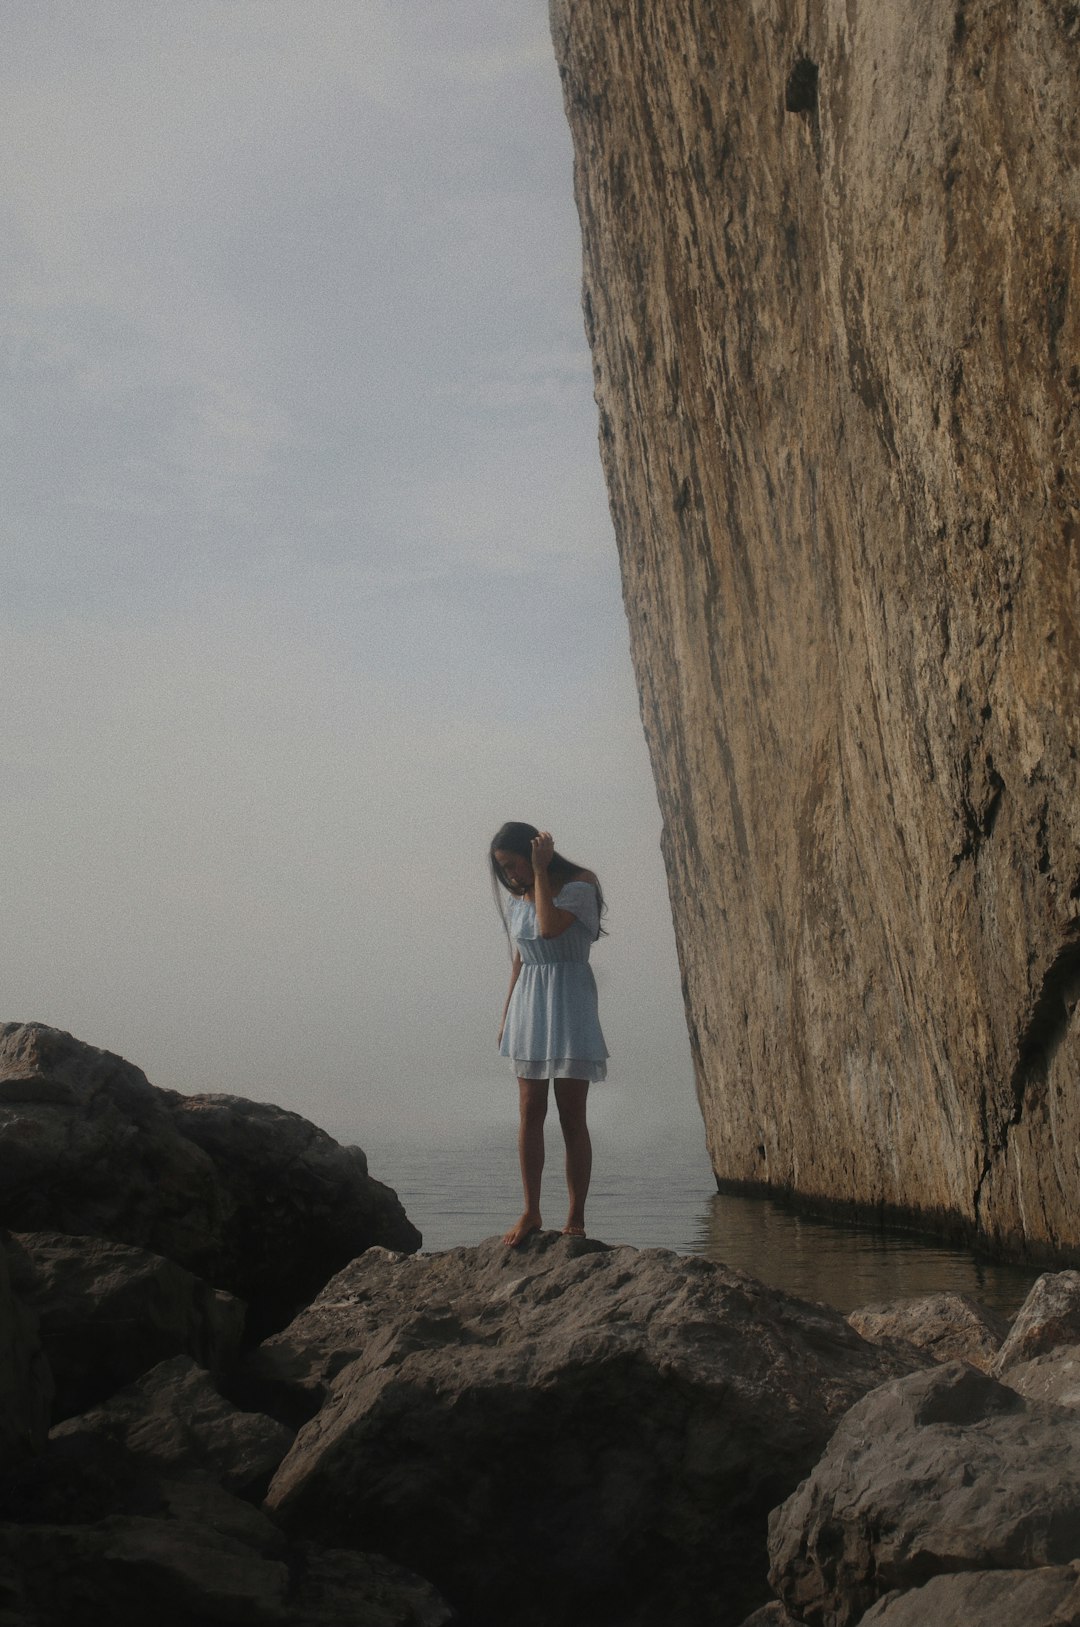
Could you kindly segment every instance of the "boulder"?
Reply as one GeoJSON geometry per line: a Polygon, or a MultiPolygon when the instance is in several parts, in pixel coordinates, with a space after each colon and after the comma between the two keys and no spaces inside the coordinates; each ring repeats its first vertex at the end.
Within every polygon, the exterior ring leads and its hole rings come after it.
{"type": "Polygon", "coordinates": [[[244,1329],[244,1304],[156,1253],[95,1237],[72,1237],[50,1232],[14,1234],[10,1240],[13,1281],[22,1301],[34,1310],[57,1389],[52,1417],[59,1420],[85,1410],[167,1357],[181,1352],[217,1372],[234,1358],[244,1329]]]}
{"type": "Polygon", "coordinates": [[[151,1250],[248,1301],[257,1331],[282,1323],[343,1264],[375,1242],[410,1251],[422,1241],[390,1189],[370,1178],[362,1150],[344,1147],[294,1112],[229,1096],[187,1096],[154,1088],[132,1064],[41,1024],[0,1024],[0,1224],[17,1231],[53,1231],[101,1237],[151,1250]]]}
{"type": "Polygon", "coordinates": [[[1060,1347],[1034,1357],[1029,1361],[1016,1363],[1001,1375],[1001,1382],[1030,1399],[1072,1408],[1080,1407],[1080,1345],[1074,1344],[1060,1347]]]}
{"type": "Polygon", "coordinates": [[[52,1440],[103,1440],[123,1445],[132,1457],[171,1477],[192,1469],[209,1474],[214,1481],[236,1495],[261,1498],[271,1476],[293,1442],[293,1431],[265,1415],[239,1410],[219,1394],[208,1374],[187,1356],[178,1356],[159,1364],[102,1405],[54,1427],[52,1440]]]}
{"type": "Polygon", "coordinates": [[[375,1554],[336,1553],[316,1543],[291,1543],[262,1511],[226,1491],[188,1461],[180,1478],[159,1475],[148,1452],[136,1455],[119,1439],[68,1432],[50,1442],[46,1451],[19,1471],[0,1476],[0,1620],[4,1627],[147,1627],[210,1627],[241,1622],[258,1627],[442,1627],[453,1613],[425,1581],[375,1554]]]}
{"type": "Polygon", "coordinates": [[[1012,1368],[1058,1347],[1080,1343],[1080,1271],[1068,1270],[1041,1275],[1035,1282],[1013,1321],[1011,1328],[996,1357],[992,1370],[995,1376],[1003,1376],[1012,1368]]]}
{"type": "Polygon", "coordinates": [[[112,1515],[86,1525],[46,1526],[23,1524],[0,1526],[0,1564],[4,1570],[3,1627],[147,1627],[213,1627],[241,1622],[251,1627],[445,1627],[453,1613],[426,1582],[377,1555],[337,1553],[309,1543],[289,1548],[269,1519],[214,1487],[162,1484],[163,1505],[151,1515],[112,1515]]]}
{"type": "Polygon", "coordinates": [[[935,1576],[925,1586],[900,1594],[889,1594],[862,1617],[859,1627],[1080,1627],[1080,1563],[1042,1568],[1026,1571],[991,1571],[935,1576]]]}
{"type": "Polygon", "coordinates": [[[865,1306],[850,1313],[847,1321],[861,1336],[874,1343],[900,1340],[923,1351],[936,1362],[963,1360],[982,1371],[989,1371],[1008,1332],[1007,1318],[966,1296],[950,1291],[915,1298],[865,1306]]]}
{"type": "Polygon", "coordinates": [[[812,1474],[770,1519],[771,1582],[788,1609],[809,1627],[853,1627],[884,1594],[920,1587],[940,1572],[1022,1570],[1065,1565],[1080,1553],[1080,1419],[1060,1408],[1026,1400],[1011,1389],[961,1363],[951,1363],[887,1383],[855,1405],[842,1421],[812,1474]]]}
{"type": "Polygon", "coordinates": [[[49,1425],[54,1388],[51,1371],[41,1346],[36,1318],[13,1292],[10,1273],[8,1246],[0,1242],[0,1470],[41,1447],[45,1441],[49,1425]]]}
{"type": "Polygon", "coordinates": [[[369,1250],[330,1281],[317,1300],[271,1342],[280,1372],[326,1397],[274,1477],[266,1504],[289,1532],[343,1546],[370,1545],[431,1578],[472,1622],[539,1627],[564,1619],[631,1627],[661,1618],[669,1624],[736,1623],[766,1598],[764,1541],[768,1509],[809,1471],[836,1423],[857,1397],[905,1364],[859,1338],[838,1312],[800,1302],[708,1261],[542,1233],[512,1252],[497,1241],[420,1258],[369,1250]]]}

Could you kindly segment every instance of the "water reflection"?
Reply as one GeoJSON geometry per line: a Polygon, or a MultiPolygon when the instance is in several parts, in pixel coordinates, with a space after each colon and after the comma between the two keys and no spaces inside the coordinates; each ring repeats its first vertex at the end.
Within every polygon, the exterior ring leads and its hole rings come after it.
{"type": "MultiPolygon", "coordinates": [[[[590,1234],[612,1244],[627,1243],[639,1248],[663,1247],[739,1267],[771,1285],[804,1298],[824,1301],[845,1312],[861,1305],[949,1290],[964,1293],[1009,1314],[1017,1308],[1038,1272],[1035,1268],[990,1264],[959,1248],[946,1247],[915,1235],[803,1218],[765,1197],[736,1197],[718,1194],[700,1142],[658,1136],[646,1146],[612,1144],[597,1136],[597,1158],[588,1209],[590,1234]]],[[[521,1210],[512,1126],[502,1133],[470,1143],[430,1145],[389,1140],[368,1149],[373,1173],[396,1189],[430,1252],[475,1243],[502,1232],[521,1210]]],[[[560,1225],[565,1196],[557,1144],[551,1139],[544,1215],[548,1225],[560,1225]]]]}
{"type": "Polygon", "coordinates": [[[773,1286],[803,1298],[823,1301],[845,1312],[870,1303],[946,1291],[962,1293],[1008,1314],[1015,1311],[1039,1272],[1037,1268],[988,1262],[963,1249],[944,1246],[913,1234],[867,1226],[843,1225],[800,1216],[767,1198],[715,1195],[704,1205],[693,1250],[712,1260],[741,1268],[773,1286]]]}

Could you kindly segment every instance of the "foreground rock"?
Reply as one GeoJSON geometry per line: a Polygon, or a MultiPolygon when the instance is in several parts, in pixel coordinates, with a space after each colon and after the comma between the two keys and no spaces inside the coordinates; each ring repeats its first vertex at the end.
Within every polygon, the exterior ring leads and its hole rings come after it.
{"type": "Polygon", "coordinates": [[[259,1496],[293,1437],[282,1425],[231,1406],[188,1358],[173,1358],[93,1411],[58,1426],[39,1455],[0,1474],[0,1619],[5,1627],[186,1627],[241,1622],[272,1627],[441,1627],[451,1619],[451,1611],[426,1582],[375,1554],[335,1551],[320,1543],[290,1542],[271,1519],[245,1499],[259,1496]]]}
{"type": "Polygon", "coordinates": [[[9,1243],[13,1285],[23,1303],[37,1315],[42,1341],[56,1386],[53,1420],[69,1417],[101,1401],[167,1357],[180,1353],[217,1372],[234,1359],[244,1330],[244,1303],[157,1254],[94,1237],[71,1237],[52,1232],[13,1235],[9,1243]]]}
{"type": "Polygon", "coordinates": [[[427,1576],[473,1623],[540,1627],[564,1620],[633,1627],[661,1619],[670,1624],[738,1623],[764,1596],[767,1511],[808,1472],[838,1420],[859,1395],[906,1364],[859,1339],[837,1312],[799,1302],[704,1260],[541,1234],[514,1252],[497,1243],[412,1259],[372,1250],[334,1278],[311,1307],[260,1351],[263,1379],[301,1388],[322,1409],[301,1431],[272,1483],[267,1504],[290,1532],[340,1545],[370,1545],[427,1576]]]}
{"type": "Polygon", "coordinates": [[[879,1602],[862,1619],[858,1627],[1080,1627],[1080,1565],[1040,1568],[1030,1571],[995,1571],[934,1577],[927,1585],[879,1602]]]}
{"type": "Polygon", "coordinates": [[[1046,1273],[1037,1279],[1020,1308],[993,1364],[994,1376],[1003,1376],[1015,1367],[1063,1347],[1080,1344],[1080,1272],[1070,1270],[1056,1273],[1046,1273]]]}
{"type": "Polygon", "coordinates": [[[1075,297],[1080,238],[1080,64],[1074,5],[986,0],[759,0],[753,5],[680,0],[629,8],[620,0],[552,0],[553,30],[572,135],[600,435],[645,728],[663,817],[663,844],[699,1092],[717,1175],[827,1202],[917,1211],[925,1224],[974,1228],[1015,1251],[1080,1252],[1080,1012],[1080,565],[1080,302],[1075,297]]]}
{"type": "Polygon", "coordinates": [[[118,1392],[101,1406],[56,1426],[50,1434],[53,1441],[80,1442],[91,1456],[95,1443],[121,1444],[132,1458],[166,1475],[197,1470],[228,1491],[244,1497],[261,1497],[273,1473],[293,1443],[293,1432],[270,1417],[237,1409],[221,1396],[207,1373],[187,1357],[177,1357],[159,1364],[134,1384],[118,1392]]]}
{"type": "MultiPolygon", "coordinates": [[[[815,1470],[770,1520],[771,1580],[784,1605],[808,1627],[854,1627],[883,1595],[919,1588],[937,1573],[1030,1570],[1067,1565],[1080,1554],[1080,1419],[1057,1407],[1027,1401],[1011,1389],[957,1362],[885,1384],[858,1404],[844,1417],[815,1470]]],[[[949,1622],[949,1616],[903,1614],[897,1603],[895,1621],[949,1622]]],[[[880,1620],[894,1623],[883,1607],[880,1620]]]]}
{"type": "Polygon", "coordinates": [[[137,1490],[145,1501],[140,1513],[91,1513],[86,1523],[37,1524],[30,1520],[0,1526],[4,1627],[180,1627],[204,1627],[240,1623],[258,1627],[445,1627],[453,1613],[428,1584],[377,1555],[335,1552],[315,1544],[289,1544],[265,1515],[210,1483],[143,1481],[137,1490]]]}
{"type": "Polygon", "coordinates": [[[229,1096],[186,1096],[154,1088],[133,1065],[40,1024],[0,1024],[0,1224],[17,1231],[55,1231],[101,1237],[151,1250],[248,1301],[258,1330],[281,1324],[343,1264],[374,1243],[411,1251],[422,1241],[391,1190],[370,1178],[361,1149],[342,1147],[298,1114],[229,1096]]]}
{"type": "Polygon", "coordinates": [[[43,1445],[49,1426],[54,1388],[52,1376],[40,1342],[37,1319],[12,1292],[8,1248],[0,1241],[0,1469],[28,1456],[43,1445]]]}
{"type": "Polygon", "coordinates": [[[865,1306],[849,1314],[848,1322],[861,1336],[874,1343],[902,1342],[923,1351],[935,1361],[963,1360],[982,1371],[990,1371],[1009,1330],[1007,1319],[964,1295],[944,1292],[913,1299],[865,1306]]]}

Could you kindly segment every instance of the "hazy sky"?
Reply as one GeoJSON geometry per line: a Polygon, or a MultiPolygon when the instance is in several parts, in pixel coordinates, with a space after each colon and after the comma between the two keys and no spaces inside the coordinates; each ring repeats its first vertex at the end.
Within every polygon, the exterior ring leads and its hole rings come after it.
{"type": "Polygon", "coordinates": [[[563,852],[598,871],[610,900],[609,936],[594,953],[612,1065],[592,1099],[602,1122],[630,1129],[697,1116],[659,844],[659,819],[638,717],[580,313],[580,249],[566,124],[542,0],[6,0],[0,123],[4,156],[3,681],[3,1017],[49,1022],[136,1061],[155,1083],[183,1090],[221,1089],[280,1102],[361,1143],[388,1132],[457,1132],[516,1113],[515,1087],[494,1047],[509,965],[484,870],[488,838],[506,817],[551,827],[563,852]]]}

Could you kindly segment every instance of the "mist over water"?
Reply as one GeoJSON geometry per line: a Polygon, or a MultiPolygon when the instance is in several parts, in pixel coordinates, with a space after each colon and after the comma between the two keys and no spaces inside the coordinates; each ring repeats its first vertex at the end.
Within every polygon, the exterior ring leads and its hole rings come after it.
{"type": "MultiPolygon", "coordinates": [[[[594,1127],[594,1171],[587,1212],[589,1234],[606,1242],[695,1254],[737,1268],[798,1297],[827,1303],[845,1313],[867,1304],[945,1291],[961,1293],[1011,1315],[1040,1271],[1035,1267],[990,1263],[964,1249],[946,1246],[911,1233],[804,1218],[768,1198],[735,1197],[717,1193],[701,1133],[657,1131],[643,1141],[621,1136],[594,1127]]],[[[372,1175],[395,1188],[411,1219],[423,1233],[425,1251],[473,1244],[504,1230],[522,1210],[514,1123],[508,1114],[505,1124],[474,1138],[431,1140],[384,1137],[366,1142],[372,1175]]],[[[566,1202],[560,1133],[553,1118],[549,1120],[543,1198],[544,1225],[556,1229],[563,1224],[566,1202]]]]}

